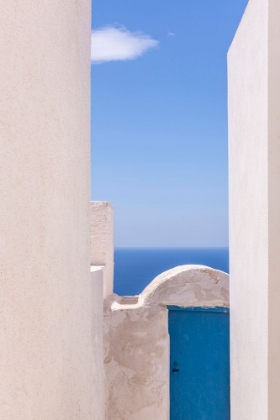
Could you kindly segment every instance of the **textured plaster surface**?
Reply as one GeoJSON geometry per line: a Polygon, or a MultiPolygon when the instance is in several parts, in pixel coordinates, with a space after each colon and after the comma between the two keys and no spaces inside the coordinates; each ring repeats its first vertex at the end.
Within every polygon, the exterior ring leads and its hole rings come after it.
{"type": "Polygon", "coordinates": [[[280,160],[279,141],[280,60],[279,53],[280,2],[265,0],[250,0],[248,6],[229,52],[229,113],[230,219],[231,328],[231,420],[276,420],[280,418],[279,379],[280,361],[279,344],[279,299],[280,295],[278,270],[279,252],[279,217],[280,211],[279,198],[280,160]],[[271,116],[279,118],[275,127],[271,121],[271,116]],[[274,345],[270,346],[269,335],[276,338],[274,345]],[[270,368],[273,372],[274,379],[270,378],[270,368]],[[271,309],[274,316],[270,319],[269,313],[271,309]],[[275,36],[270,33],[271,29],[275,31],[275,36]],[[275,263],[271,265],[271,255],[275,263]]]}
{"type": "Polygon", "coordinates": [[[95,290],[89,271],[90,261],[89,207],[90,201],[90,34],[91,5],[89,0],[1,0],[0,31],[0,132],[1,142],[0,165],[0,342],[0,420],[96,420],[97,401],[100,390],[95,378],[96,371],[95,360],[99,344],[93,340],[95,333],[95,317],[93,305],[95,290]]]}
{"type": "Polygon", "coordinates": [[[201,306],[212,307],[229,305],[228,288],[228,274],[202,266],[180,266],[159,275],[143,292],[139,297],[120,297],[114,294],[105,300],[104,317],[104,359],[106,388],[105,386],[106,420],[143,420],[152,419],[169,420],[169,349],[168,314],[167,305],[173,305],[185,307],[192,306],[201,306]]]}
{"type": "Polygon", "coordinates": [[[279,327],[280,313],[279,251],[280,247],[280,190],[279,186],[280,174],[280,51],[279,47],[280,31],[280,2],[276,0],[250,0],[247,8],[229,53],[229,152],[230,174],[230,228],[231,318],[231,394],[232,420],[275,420],[280,419],[280,401],[279,397],[280,381],[280,331],[279,327]]]}
{"type": "Polygon", "coordinates": [[[100,265],[104,266],[104,298],[113,293],[113,283],[114,261],[114,240],[113,242],[114,234],[113,207],[107,202],[102,202],[92,201],[91,204],[90,225],[91,239],[91,265],[100,265]]]}
{"type": "Polygon", "coordinates": [[[268,160],[268,258],[269,271],[268,292],[268,326],[267,328],[268,336],[268,414],[269,420],[280,419],[280,401],[279,397],[280,383],[280,331],[279,327],[280,319],[280,308],[279,304],[280,296],[279,267],[280,231],[280,190],[279,186],[280,174],[280,109],[279,105],[280,101],[280,51],[279,47],[280,33],[280,2],[277,0],[269,0],[268,35],[268,160]]]}
{"type": "Polygon", "coordinates": [[[94,380],[96,391],[91,397],[93,401],[94,409],[94,416],[92,416],[92,420],[105,420],[105,383],[103,363],[104,358],[103,335],[103,267],[97,266],[91,266],[92,298],[92,309],[93,313],[92,330],[92,339],[95,351],[94,354],[94,380]]]}

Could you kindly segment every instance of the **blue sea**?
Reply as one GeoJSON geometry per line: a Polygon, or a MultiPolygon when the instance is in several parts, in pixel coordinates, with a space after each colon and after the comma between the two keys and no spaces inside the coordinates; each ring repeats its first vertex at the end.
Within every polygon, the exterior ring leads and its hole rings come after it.
{"type": "Polygon", "coordinates": [[[163,272],[179,265],[190,264],[199,264],[204,265],[227,272],[229,272],[229,252],[228,248],[115,248],[114,292],[120,295],[129,296],[140,294],[143,290],[155,277],[163,272]]]}

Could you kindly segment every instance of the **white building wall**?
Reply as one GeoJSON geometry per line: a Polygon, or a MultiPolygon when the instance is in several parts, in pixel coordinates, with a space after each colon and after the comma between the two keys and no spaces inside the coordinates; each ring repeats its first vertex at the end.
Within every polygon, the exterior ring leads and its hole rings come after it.
{"type": "Polygon", "coordinates": [[[184,307],[195,306],[202,306],[209,307],[222,306],[229,307],[228,274],[203,266],[180,266],[161,274],[150,283],[139,297],[121,297],[114,294],[105,300],[104,319],[104,348],[106,420],[169,420],[170,393],[169,389],[170,361],[170,349],[168,327],[168,310],[166,306],[171,305],[184,307]]]}
{"type": "Polygon", "coordinates": [[[231,332],[231,394],[232,420],[276,420],[280,418],[280,401],[279,397],[280,381],[280,334],[279,330],[280,314],[280,285],[278,273],[278,265],[280,245],[280,142],[280,50],[279,46],[280,34],[280,2],[275,0],[250,0],[246,11],[229,52],[229,151],[230,173],[230,216],[231,332]]]}
{"type": "Polygon", "coordinates": [[[92,201],[91,204],[90,224],[91,244],[91,265],[95,265],[104,266],[104,297],[106,297],[113,293],[114,260],[114,227],[113,208],[109,202],[92,201]]]}
{"type": "Polygon", "coordinates": [[[280,292],[279,269],[280,239],[280,105],[280,2],[277,0],[269,0],[268,51],[268,157],[268,236],[269,240],[268,249],[269,278],[268,285],[268,299],[269,303],[268,310],[268,414],[269,420],[280,419],[280,401],[279,397],[280,383],[280,327],[280,292]]]}
{"type": "Polygon", "coordinates": [[[104,363],[103,320],[103,283],[104,271],[103,267],[95,266],[91,266],[91,282],[92,291],[91,295],[92,301],[92,312],[93,316],[92,327],[92,339],[94,347],[94,359],[93,372],[95,392],[91,396],[94,407],[94,415],[91,420],[105,420],[105,386],[104,363]]]}
{"type": "Polygon", "coordinates": [[[90,29],[91,9],[89,0],[8,0],[1,0],[0,33],[0,130],[1,142],[0,165],[0,265],[1,269],[0,318],[0,420],[99,420],[97,403],[100,389],[95,379],[96,370],[95,358],[98,351],[94,339],[94,289],[90,274],[90,231],[89,227],[90,171],[89,135],[90,107],[90,29]]]}

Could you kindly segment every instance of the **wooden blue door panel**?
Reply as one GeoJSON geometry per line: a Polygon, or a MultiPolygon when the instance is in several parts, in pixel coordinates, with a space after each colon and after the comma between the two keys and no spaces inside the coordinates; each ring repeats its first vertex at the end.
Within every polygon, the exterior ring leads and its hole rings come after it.
{"type": "Polygon", "coordinates": [[[169,312],[170,356],[170,420],[230,420],[229,362],[229,311],[224,308],[213,308],[209,309],[199,308],[191,308],[185,309],[170,307],[169,312]]]}

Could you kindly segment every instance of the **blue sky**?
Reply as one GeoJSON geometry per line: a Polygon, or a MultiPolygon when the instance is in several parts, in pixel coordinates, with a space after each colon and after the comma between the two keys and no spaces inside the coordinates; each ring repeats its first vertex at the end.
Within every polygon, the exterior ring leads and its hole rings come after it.
{"type": "MultiPolygon", "coordinates": [[[[108,35],[108,26],[112,26],[111,38],[106,38],[107,44],[116,40],[114,29],[128,36],[143,38],[143,34],[149,35],[144,41],[147,51],[135,59],[125,60],[126,51],[121,47],[116,53],[121,55],[124,60],[93,63],[92,71],[92,200],[108,200],[115,208],[115,246],[126,247],[220,247],[228,246],[227,127],[227,93],[226,54],[248,0],[160,0],[108,0],[93,2],[92,28],[108,35]]],[[[96,37],[96,48],[100,39],[96,37]]],[[[110,53],[104,60],[110,60],[110,53]]],[[[113,50],[119,46],[112,45],[113,50]]]]}

